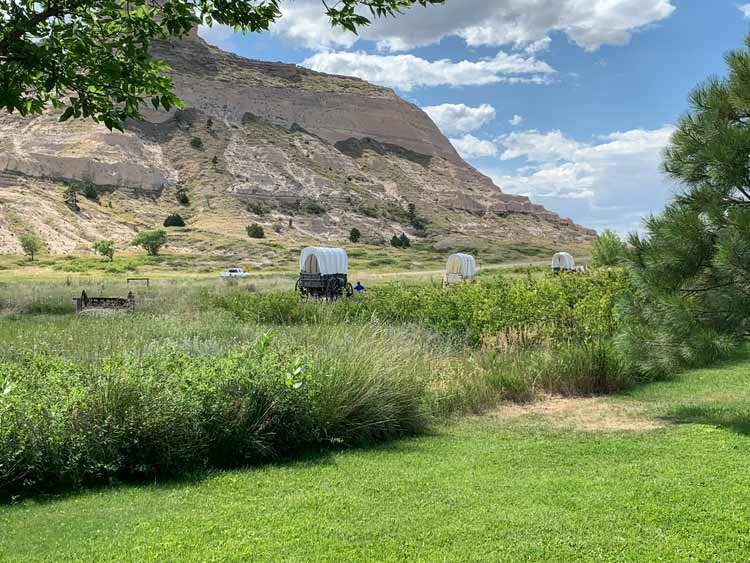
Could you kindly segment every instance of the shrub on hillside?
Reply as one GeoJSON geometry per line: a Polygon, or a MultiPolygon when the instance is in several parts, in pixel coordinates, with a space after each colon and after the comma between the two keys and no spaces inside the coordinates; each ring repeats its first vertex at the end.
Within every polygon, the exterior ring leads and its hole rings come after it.
{"type": "Polygon", "coordinates": [[[258,224],[253,224],[246,227],[246,230],[248,237],[256,239],[263,239],[265,236],[264,230],[262,226],[258,224]]]}
{"type": "Polygon", "coordinates": [[[203,143],[201,138],[196,136],[197,137],[192,137],[190,143],[191,147],[196,148],[194,149],[199,149],[203,147],[203,143]]]}
{"type": "Polygon", "coordinates": [[[163,226],[166,227],[184,227],[185,223],[181,215],[175,213],[168,216],[164,221],[163,226]]]}
{"type": "Polygon", "coordinates": [[[87,199],[97,202],[99,201],[99,194],[97,189],[95,185],[89,182],[86,182],[78,185],[78,191],[87,199]]]}
{"type": "Polygon", "coordinates": [[[361,233],[358,228],[355,227],[351,229],[349,236],[349,240],[353,243],[358,243],[361,237],[361,233]]]}
{"type": "Polygon", "coordinates": [[[305,213],[316,215],[321,215],[326,213],[326,209],[322,205],[316,201],[312,200],[307,200],[301,205],[301,210],[305,213]]]}
{"type": "Polygon", "coordinates": [[[78,204],[77,195],[77,191],[73,186],[69,186],[64,190],[63,194],[63,198],[66,206],[71,210],[75,212],[80,211],[80,207],[78,204]]]}
{"type": "Polygon", "coordinates": [[[179,203],[183,205],[188,205],[190,204],[190,200],[188,192],[184,189],[179,189],[176,193],[176,198],[178,202],[179,203]]]}

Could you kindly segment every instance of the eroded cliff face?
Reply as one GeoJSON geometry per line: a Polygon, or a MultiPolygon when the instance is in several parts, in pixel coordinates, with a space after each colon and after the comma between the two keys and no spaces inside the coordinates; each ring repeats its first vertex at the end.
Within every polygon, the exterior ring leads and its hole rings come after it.
{"type": "Polygon", "coordinates": [[[128,123],[124,133],[112,132],[87,120],[59,123],[53,114],[27,119],[0,113],[0,251],[18,251],[17,235],[32,229],[45,239],[52,253],[88,249],[92,241],[107,236],[125,245],[138,229],[159,227],[165,215],[178,210],[190,226],[181,239],[185,251],[224,251],[247,240],[244,230],[247,223],[263,223],[269,236],[289,245],[307,241],[344,241],[352,227],[358,227],[367,242],[382,243],[400,232],[423,236],[437,248],[468,247],[472,241],[586,243],[596,234],[531,203],[526,197],[504,194],[491,180],[464,162],[426,114],[388,90],[354,78],[326,75],[287,64],[252,61],[220,51],[193,37],[185,41],[161,45],[155,51],[171,65],[176,89],[188,108],[169,112],[147,111],[143,122],[128,123]],[[81,212],[65,207],[62,194],[66,186],[90,182],[101,192],[100,203],[83,201],[81,212]],[[421,222],[427,222],[427,230],[414,230],[414,217],[406,211],[412,203],[421,222]],[[189,204],[178,204],[176,193],[188,194],[189,204]]]}

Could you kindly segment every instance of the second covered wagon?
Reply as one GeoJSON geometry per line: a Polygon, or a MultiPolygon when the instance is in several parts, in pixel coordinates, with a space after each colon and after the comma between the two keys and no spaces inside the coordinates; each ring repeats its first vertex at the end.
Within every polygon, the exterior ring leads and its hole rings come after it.
{"type": "Polygon", "coordinates": [[[565,252],[559,252],[553,255],[552,262],[552,268],[554,272],[559,272],[564,271],[573,272],[576,270],[576,266],[574,258],[569,253],[565,252]]]}
{"type": "Polygon", "coordinates": [[[476,262],[473,256],[468,254],[458,253],[450,256],[447,261],[445,274],[443,280],[444,285],[448,285],[457,281],[468,280],[472,280],[476,279],[476,262]]]}
{"type": "Polygon", "coordinates": [[[344,295],[350,296],[354,293],[352,286],[348,281],[348,257],[346,252],[343,248],[307,247],[300,252],[300,275],[296,283],[295,289],[307,297],[335,299],[344,295]]]}

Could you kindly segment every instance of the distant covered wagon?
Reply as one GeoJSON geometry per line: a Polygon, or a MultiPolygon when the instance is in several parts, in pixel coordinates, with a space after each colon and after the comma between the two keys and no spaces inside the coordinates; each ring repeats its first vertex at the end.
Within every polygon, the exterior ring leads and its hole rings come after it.
{"type": "Polygon", "coordinates": [[[300,292],[307,297],[336,299],[344,294],[350,297],[353,293],[353,289],[347,278],[348,270],[348,257],[346,251],[341,248],[307,247],[300,252],[300,275],[296,283],[295,290],[300,292]]]}
{"type": "Polygon", "coordinates": [[[576,267],[575,262],[573,258],[569,253],[563,252],[555,253],[552,259],[552,268],[554,272],[569,271],[576,271],[576,267]]]}
{"type": "Polygon", "coordinates": [[[458,253],[450,256],[447,261],[444,282],[445,285],[458,281],[467,280],[472,280],[476,279],[476,262],[473,256],[468,254],[458,253]]]}

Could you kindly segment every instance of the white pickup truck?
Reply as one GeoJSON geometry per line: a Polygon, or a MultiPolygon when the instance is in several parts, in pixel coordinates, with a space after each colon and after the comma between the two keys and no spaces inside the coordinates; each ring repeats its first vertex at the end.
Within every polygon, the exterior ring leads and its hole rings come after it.
{"type": "Polygon", "coordinates": [[[220,277],[244,277],[249,276],[249,273],[245,271],[241,268],[230,268],[220,273],[220,277]]]}

